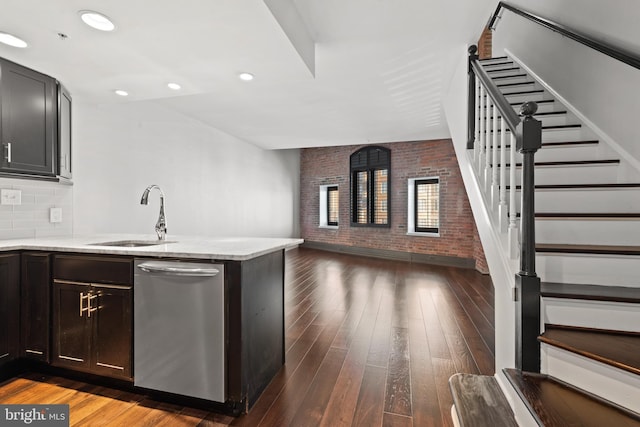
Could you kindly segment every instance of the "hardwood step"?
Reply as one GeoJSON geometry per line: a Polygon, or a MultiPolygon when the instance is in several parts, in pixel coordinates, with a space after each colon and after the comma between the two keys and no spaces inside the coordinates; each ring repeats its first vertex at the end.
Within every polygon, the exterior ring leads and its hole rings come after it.
{"type": "Polygon", "coordinates": [[[575,284],[548,282],[541,282],[541,296],[543,297],[567,299],[629,303],[640,303],[640,289],[631,287],[609,286],[605,286],[582,284],[575,284]]]}
{"type": "Polygon", "coordinates": [[[560,244],[536,243],[536,252],[541,253],[553,253],[576,254],[612,255],[633,256],[640,256],[640,246],[626,246],[608,245],[560,244]]]}
{"type": "MultiPolygon", "coordinates": [[[[562,166],[602,165],[613,164],[619,164],[621,160],[617,159],[603,159],[601,160],[585,160],[563,161],[553,161],[535,162],[534,165],[539,167],[562,166]]],[[[521,168],[523,163],[516,163],[516,167],[521,168]]],[[[504,166],[510,167],[510,163],[508,163],[504,166]]]]}
{"type": "Polygon", "coordinates": [[[538,338],[540,342],[560,348],[640,376],[640,333],[604,330],[571,326],[551,325],[545,325],[545,332],[538,338]]]}
{"type": "Polygon", "coordinates": [[[640,427],[640,414],[625,409],[585,391],[572,386],[547,375],[523,372],[512,369],[505,369],[504,373],[540,426],[549,427],[561,427],[572,426],[595,427],[611,426],[622,427],[640,427]]]}
{"type": "Polygon", "coordinates": [[[484,70],[488,73],[499,72],[501,72],[514,70],[518,70],[521,68],[517,66],[513,67],[507,67],[499,69],[484,70]]]}
{"type": "MultiPolygon", "coordinates": [[[[640,183],[610,183],[606,184],[555,184],[535,185],[536,190],[568,189],[579,189],[583,190],[596,189],[613,189],[636,188],[640,188],[640,183]]],[[[517,185],[515,190],[521,190],[521,186],[517,185]]],[[[510,186],[506,186],[507,190],[510,189],[510,186]]]]}
{"type": "MultiPolygon", "coordinates": [[[[551,111],[538,113],[534,114],[534,117],[544,116],[559,115],[566,115],[568,111],[564,110],[560,110],[562,111],[551,111]]],[[[498,115],[498,119],[500,119],[503,117],[500,115],[498,115]]],[[[493,116],[492,116],[488,118],[491,120],[493,120],[493,116]]]]}
{"type": "MultiPolygon", "coordinates": [[[[577,141],[562,141],[542,142],[542,148],[549,147],[581,146],[582,145],[595,145],[599,144],[599,140],[581,140],[577,141]]],[[[510,148],[511,146],[510,144],[506,144],[505,148],[510,148]]],[[[494,145],[491,145],[492,150],[493,149],[494,145]]]]}
{"type": "MultiPolygon", "coordinates": [[[[564,125],[556,125],[542,126],[542,130],[553,130],[568,129],[572,129],[581,128],[581,124],[566,124],[564,125]]],[[[494,131],[492,130],[488,130],[488,129],[484,132],[488,133],[492,133],[494,131]]],[[[506,132],[510,132],[512,131],[508,128],[507,127],[506,132]]],[[[502,132],[499,128],[496,132],[500,133],[502,132]]]]}
{"type": "Polygon", "coordinates": [[[500,76],[492,77],[492,80],[495,80],[513,78],[526,77],[527,75],[526,73],[522,73],[520,74],[513,74],[504,76],[500,76]]]}
{"type": "Polygon", "coordinates": [[[478,61],[482,62],[480,63],[487,62],[498,60],[503,60],[508,59],[508,56],[500,56],[498,57],[494,57],[481,59],[478,61]]]}
{"type": "Polygon", "coordinates": [[[535,214],[535,218],[546,219],[552,219],[559,220],[563,219],[572,220],[640,220],[640,213],[594,213],[576,212],[572,213],[566,212],[559,213],[549,212],[539,212],[535,214]]]}
{"type": "Polygon", "coordinates": [[[516,86],[527,85],[533,85],[537,82],[533,81],[525,81],[523,82],[519,82],[507,83],[497,84],[498,89],[499,88],[516,86]]]}
{"type": "Polygon", "coordinates": [[[481,427],[485,426],[500,427],[517,427],[512,410],[495,377],[482,375],[464,374],[459,373],[450,377],[449,384],[453,399],[455,410],[460,427],[481,427]]]}

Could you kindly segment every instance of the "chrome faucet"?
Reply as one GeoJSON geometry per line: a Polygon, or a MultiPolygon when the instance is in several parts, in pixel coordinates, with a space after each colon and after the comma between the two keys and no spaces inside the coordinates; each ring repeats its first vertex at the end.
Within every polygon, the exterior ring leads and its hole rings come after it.
{"type": "Polygon", "coordinates": [[[160,208],[158,220],[155,226],[155,230],[159,240],[165,240],[167,231],[166,226],[166,220],[164,210],[164,194],[158,185],[149,185],[144,191],[140,202],[143,206],[148,204],[148,198],[150,191],[155,188],[160,192],[160,208]]]}

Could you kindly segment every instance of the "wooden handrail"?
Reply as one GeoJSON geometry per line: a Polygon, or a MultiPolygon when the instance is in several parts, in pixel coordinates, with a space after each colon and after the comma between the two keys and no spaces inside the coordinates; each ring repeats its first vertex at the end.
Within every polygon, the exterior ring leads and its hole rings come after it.
{"type": "Polygon", "coordinates": [[[520,118],[504,95],[476,59],[469,61],[475,75],[480,81],[498,109],[499,110],[511,131],[515,133],[521,121],[520,118]]]}
{"type": "Polygon", "coordinates": [[[531,13],[508,3],[501,1],[497,7],[489,22],[488,27],[494,31],[499,21],[502,9],[508,10],[516,14],[575,41],[635,68],[640,70],[640,56],[623,50],[606,42],[600,41],[576,30],[556,22],[531,13]]]}

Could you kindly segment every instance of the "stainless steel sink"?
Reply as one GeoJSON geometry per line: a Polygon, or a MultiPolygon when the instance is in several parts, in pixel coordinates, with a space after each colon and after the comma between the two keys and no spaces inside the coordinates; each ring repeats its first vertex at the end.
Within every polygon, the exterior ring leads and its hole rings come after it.
{"type": "Polygon", "coordinates": [[[96,246],[100,246],[123,247],[143,247],[148,246],[161,245],[171,243],[177,243],[174,241],[148,240],[125,240],[121,241],[117,241],[93,243],[89,245],[96,246]]]}

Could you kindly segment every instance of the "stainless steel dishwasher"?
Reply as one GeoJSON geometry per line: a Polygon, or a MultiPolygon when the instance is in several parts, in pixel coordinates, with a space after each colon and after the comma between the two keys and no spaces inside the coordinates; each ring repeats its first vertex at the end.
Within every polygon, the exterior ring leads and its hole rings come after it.
{"type": "Polygon", "coordinates": [[[140,387],[221,402],[226,400],[225,352],[224,265],[215,264],[137,259],[135,263],[134,286],[134,384],[140,387]]]}

